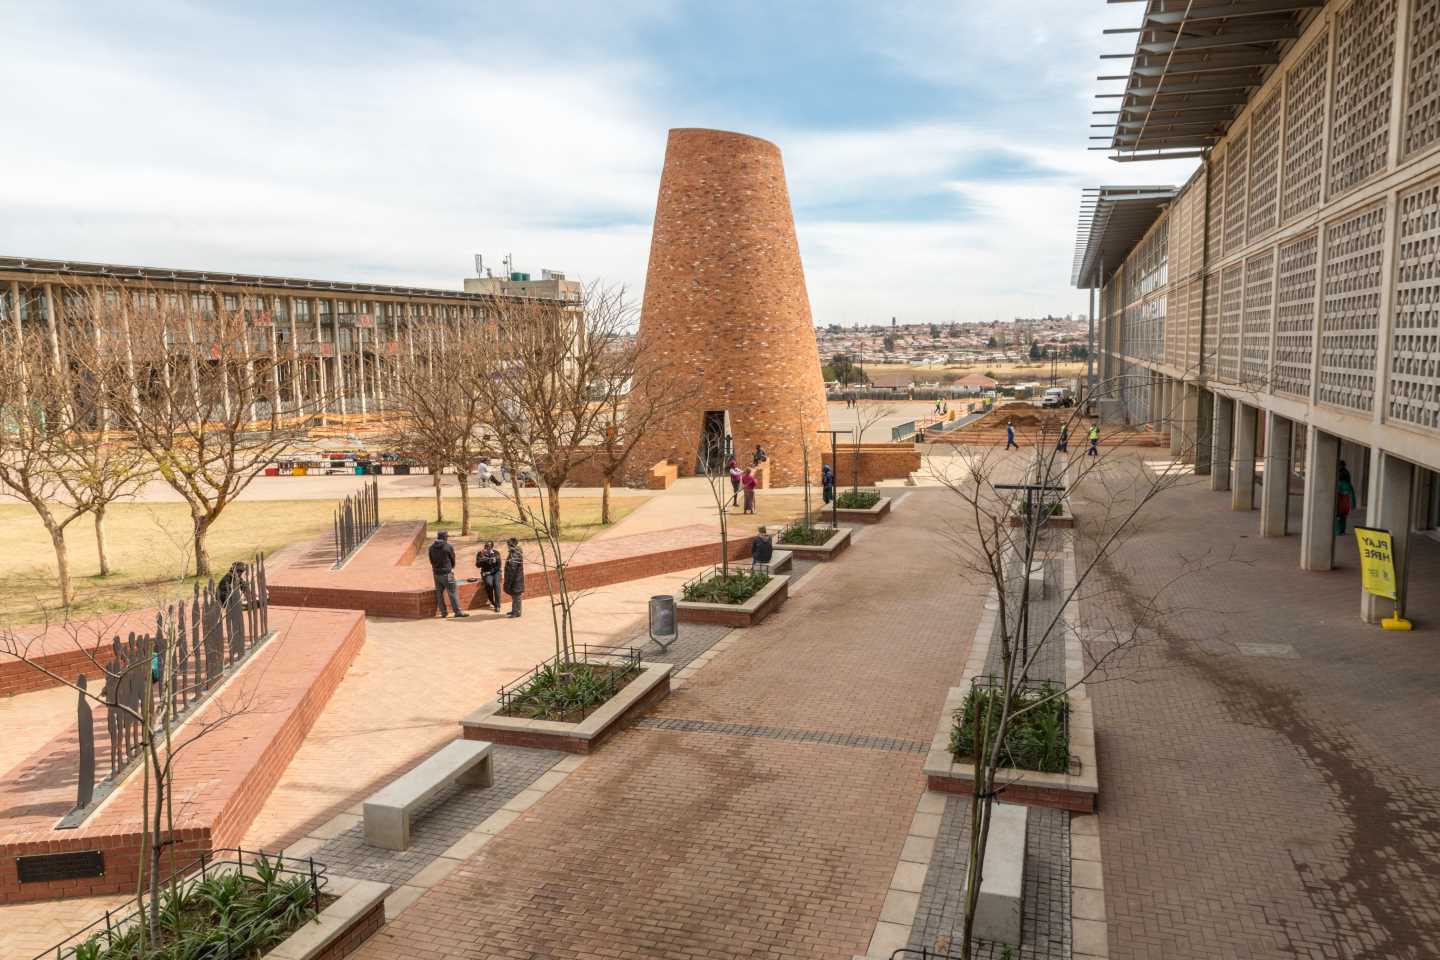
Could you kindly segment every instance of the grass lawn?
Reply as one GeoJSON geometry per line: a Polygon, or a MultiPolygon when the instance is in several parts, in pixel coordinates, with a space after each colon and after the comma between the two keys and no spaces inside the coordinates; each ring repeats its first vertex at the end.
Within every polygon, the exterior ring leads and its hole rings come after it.
{"type": "MultiPolygon", "coordinates": [[[[113,574],[99,578],[93,522],[88,516],[75,521],[66,532],[76,600],[71,616],[83,617],[109,611],[147,606],[188,592],[190,582],[178,583],[191,569],[190,523],[187,505],[180,503],[121,503],[107,510],[106,530],[113,574]]],[[[36,622],[44,618],[42,608],[53,610],[58,605],[53,547],[41,523],[27,504],[0,504],[0,583],[0,624],[36,622]]],[[[249,558],[257,550],[269,553],[285,545],[324,534],[332,528],[335,502],[327,500],[289,500],[285,501],[242,501],[229,505],[206,539],[216,575],[234,561],[249,558]]],[[[381,520],[424,519],[432,530],[459,530],[460,499],[444,499],[445,523],[435,524],[434,497],[381,499],[381,520]]],[[[568,539],[580,540],[600,531],[598,498],[563,498],[562,519],[568,539]]],[[[494,512],[503,508],[503,501],[492,498],[473,499],[472,531],[498,540],[522,531],[494,512]]],[[[617,521],[646,500],[644,497],[612,497],[611,519],[617,521]]]]}

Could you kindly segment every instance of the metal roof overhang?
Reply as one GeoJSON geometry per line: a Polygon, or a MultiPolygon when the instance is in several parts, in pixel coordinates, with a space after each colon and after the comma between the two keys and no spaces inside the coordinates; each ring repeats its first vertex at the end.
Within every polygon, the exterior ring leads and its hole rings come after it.
{"type": "Polygon", "coordinates": [[[1224,136],[1236,115],[1327,0],[1146,0],[1140,27],[1108,30],[1107,34],[1136,33],[1134,53],[1104,55],[1101,59],[1130,59],[1129,73],[1098,78],[1126,81],[1124,93],[1098,95],[1121,100],[1118,110],[1096,111],[1097,115],[1116,116],[1114,123],[1098,124],[1111,132],[1090,139],[1108,141],[1108,145],[1091,148],[1112,151],[1112,159],[1123,161],[1199,155],[1224,136]]]}
{"type": "Polygon", "coordinates": [[[256,275],[42,259],[0,256],[0,272],[12,272],[77,277],[89,277],[141,284],[149,282],[197,284],[207,286],[229,286],[251,288],[284,288],[297,290],[403,296],[469,301],[491,300],[492,295],[450,290],[315,280],[256,275]]]}
{"type": "Polygon", "coordinates": [[[1102,286],[1106,276],[1120,264],[1179,192],[1175,186],[1108,186],[1086,189],[1083,193],[1072,272],[1072,285],[1084,289],[1102,286]]]}

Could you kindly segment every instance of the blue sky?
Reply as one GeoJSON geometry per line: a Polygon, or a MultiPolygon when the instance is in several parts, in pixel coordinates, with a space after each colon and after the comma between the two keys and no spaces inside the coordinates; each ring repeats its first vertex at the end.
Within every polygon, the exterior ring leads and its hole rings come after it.
{"type": "Polygon", "coordinates": [[[0,0],[7,56],[0,59],[0,115],[19,136],[0,151],[0,253],[456,287],[479,251],[495,262],[511,252],[521,270],[548,267],[641,290],[667,129],[706,125],[767,137],[782,148],[817,323],[974,320],[1084,309],[1085,295],[1068,287],[1075,217],[1082,185],[1183,181],[1194,163],[1120,165],[1086,149],[1098,80],[1100,52],[1125,50],[1128,37],[1101,38],[1102,27],[1129,25],[1135,11],[1098,0],[1031,0],[1027,3],[609,2],[342,4],[38,4],[0,0]]]}

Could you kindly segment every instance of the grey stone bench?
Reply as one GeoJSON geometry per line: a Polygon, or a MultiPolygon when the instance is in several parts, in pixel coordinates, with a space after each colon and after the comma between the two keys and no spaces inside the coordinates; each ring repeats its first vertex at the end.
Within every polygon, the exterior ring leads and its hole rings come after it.
{"type": "Polygon", "coordinates": [[[982,939],[1017,945],[1021,938],[1023,911],[1023,894],[1028,808],[1022,805],[997,802],[993,805],[974,925],[975,936],[982,939]]]}
{"type": "Polygon", "coordinates": [[[413,813],[445,786],[453,782],[469,787],[487,787],[493,784],[493,765],[490,742],[457,739],[449,743],[413,769],[366,800],[363,805],[364,834],[366,843],[389,850],[402,851],[410,845],[411,819],[413,813]]]}

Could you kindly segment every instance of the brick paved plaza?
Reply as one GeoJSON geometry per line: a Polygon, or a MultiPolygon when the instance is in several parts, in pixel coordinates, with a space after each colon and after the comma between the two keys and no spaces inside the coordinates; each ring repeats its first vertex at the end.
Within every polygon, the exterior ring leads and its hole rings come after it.
{"type": "Polygon", "coordinates": [[[1358,621],[1358,572],[1353,536],[1338,544],[1338,570],[1314,574],[1296,570],[1298,535],[1262,540],[1256,512],[1231,512],[1229,493],[1213,493],[1201,477],[1164,494],[1147,512],[1116,564],[1104,570],[1120,594],[1105,596],[1105,615],[1132,619],[1137,605],[1189,566],[1193,569],[1162,596],[1171,613],[1155,619],[1147,640],[1119,664],[1116,681],[1092,685],[1102,776],[1100,819],[1112,956],[1121,958],[1298,957],[1422,958],[1440,955],[1440,750],[1435,746],[1440,667],[1434,640],[1440,617],[1440,544],[1420,539],[1411,576],[1414,633],[1389,633],[1358,621]]]}

